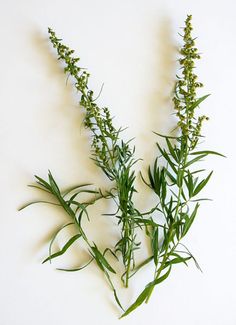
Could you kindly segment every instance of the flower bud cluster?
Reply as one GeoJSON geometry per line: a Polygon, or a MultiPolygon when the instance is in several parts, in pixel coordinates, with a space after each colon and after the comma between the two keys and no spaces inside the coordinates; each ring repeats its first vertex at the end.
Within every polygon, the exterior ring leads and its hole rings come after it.
{"type": "Polygon", "coordinates": [[[201,132],[202,124],[204,120],[208,120],[210,119],[206,116],[204,115],[199,117],[198,116],[197,122],[195,126],[194,131],[193,130],[192,134],[191,149],[194,149],[198,142],[200,135],[201,137],[201,132]]]}
{"type": "Polygon", "coordinates": [[[92,141],[93,154],[100,166],[107,170],[112,169],[111,165],[113,164],[111,153],[115,151],[108,147],[113,143],[114,139],[117,139],[117,132],[112,123],[112,119],[108,108],[100,108],[95,102],[93,91],[89,90],[88,83],[90,74],[76,64],[81,58],[73,57],[74,51],[69,49],[70,48],[61,43],[61,39],[57,38],[54,31],[49,28],[48,31],[50,36],[49,37],[53,47],[57,49],[59,59],[63,60],[65,64],[64,71],[70,75],[75,79],[75,87],[81,94],[80,105],[85,108],[85,114],[84,125],[92,131],[93,135],[93,143],[92,141]]]}
{"type": "Polygon", "coordinates": [[[197,89],[203,87],[202,83],[197,81],[197,76],[194,72],[195,64],[195,60],[201,59],[198,50],[195,46],[195,41],[191,34],[193,28],[191,23],[192,17],[191,15],[188,15],[185,22],[184,33],[183,38],[184,44],[180,51],[181,58],[179,60],[180,65],[182,72],[181,77],[177,76],[177,80],[175,85],[173,101],[176,112],[176,116],[178,117],[178,125],[181,130],[182,136],[190,139],[196,142],[196,138],[201,135],[200,134],[202,122],[206,117],[202,117],[196,121],[195,112],[197,105],[195,106],[197,93],[197,89]]]}

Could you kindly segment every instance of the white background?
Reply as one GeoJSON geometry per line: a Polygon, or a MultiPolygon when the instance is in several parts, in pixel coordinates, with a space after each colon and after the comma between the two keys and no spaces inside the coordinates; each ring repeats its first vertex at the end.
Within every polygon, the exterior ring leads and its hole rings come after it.
{"type": "MultiPolygon", "coordinates": [[[[0,21],[1,47],[0,99],[1,103],[0,152],[1,209],[0,214],[0,325],[92,324],[111,325],[115,324],[210,325],[236,325],[235,303],[236,281],[236,219],[234,206],[235,198],[235,111],[235,64],[236,42],[235,1],[172,0],[88,1],[77,0],[57,1],[1,1],[0,21]],[[201,148],[220,151],[227,155],[227,159],[211,157],[204,164],[209,170],[214,168],[214,174],[204,193],[214,201],[202,204],[198,218],[185,241],[199,260],[204,273],[199,272],[191,262],[189,268],[180,266],[175,268],[168,280],[156,289],[148,305],[143,306],[124,320],[118,321],[119,312],[113,303],[112,294],[96,266],[92,266],[79,273],[65,273],[54,270],[58,266],[79,265],[86,259],[82,251],[79,255],[75,246],[70,257],[60,259],[53,265],[42,265],[41,261],[47,256],[49,239],[56,227],[63,224],[66,218],[59,209],[43,206],[33,206],[22,212],[17,212],[17,208],[24,202],[39,197],[40,193],[26,187],[33,182],[34,173],[46,178],[48,168],[52,171],[61,186],[91,181],[103,186],[105,178],[94,166],[89,157],[88,134],[81,128],[82,116],[70,87],[65,85],[65,77],[47,38],[47,27],[51,26],[57,33],[82,58],[80,63],[92,73],[91,84],[98,93],[103,81],[104,87],[100,102],[108,106],[116,117],[115,122],[117,126],[130,126],[123,137],[136,137],[137,157],[146,158],[137,167],[144,171],[155,155],[155,137],[151,131],[164,131],[170,118],[170,95],[176,71],[176,47],[181,43],[178,34],[188,13],[193,14],[194,34],[198,36],[197,43],[202,54],[202,60],[198,62],[198,73],[205,86],[204,93],[212,93],[200,108],[210,119],[203,129],[207,139],[201,148]]],[[[97,212],[92,234],[101,245],[110,244],[117,236],[110,220],[103,217],[97,212]]],[[[151,278],[150,269],[146,268],[131,284],[129,291],[119,290],[123,303],[127,306],[151,278]]],[[[141,191],[137,200],[145,207],[148,195],[141,191]]]]}

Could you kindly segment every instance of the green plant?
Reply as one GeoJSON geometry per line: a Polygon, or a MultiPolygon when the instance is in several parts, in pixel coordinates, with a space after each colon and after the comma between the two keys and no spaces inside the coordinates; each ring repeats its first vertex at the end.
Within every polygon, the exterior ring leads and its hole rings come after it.
{"type": "Polygon", "coordinates": [[[139,211],[134,205],[133,196],[136,191],[134,182],[137,177],[132,166],[138,161],[134,157],[135,147],[130,147],[130,141],[124,142],[121,137],[122,128],[116,129],[113,123],[109,109],[105,107],[99,107],[93,92],[89,87],[89,74],[82,68],[78,66],[79,58],[73,56],[74,51],[65,46],[56,36],[54,32],[49,28],[49,38],[57,53],[58,57],[64,64],[64,72],[73,78],[74,85],[80,96],[80,106],[85,110],[84,126],[91,131],[92,139],[91,146],[92,158],[97,166],[101,169],[111,182],[111,188],[103,192],[99,189],[91,189],[90,184],[84,184],[73,187],[65,191],[61,191],[51,173],[48,174],[48,181],[36,176],[37,184],[31,186],[44,191],[51,195],[54,201],[37,201],[27,204],[23,208],[31,204],[43,202],[58,205],[63,208],[70,218],[70,222],[57,230],[51,241],[49,248],[49,256],[42,262],[44,263],[64,254],[74,242],[80,239],[86,242],[89,259],[86,264],[76,269],[60,269],[66,271],[79,271],[94,261],[104,274],[114,294],[115,300],[124,312],[121,317],[126,316],[143,303],[148,301],[156,285],[164,281],[169,275],[174,265],[180,263],[187,264],[188,260],[193,259],[197,267],[200,268],[196,260],[184,244],[182,240],[188,232],[197,214],[201,201],[207,199],[199,198],[199,194],[208,182],[213,172],[210,172],[207,176],[199,177],[205,171],[194,167],[208,155],[222,155],[214,151],[196,149],[202,136],[201,131],[203,121],[209,119],[204,115],[198,115],[199,104],[210,95],[197,98],[196,89],[203,86],[198,80],[194,72],[196,60],[200,58],[192,35],[191,14],[186,18],[183,39],[183,46],[180,50],[180,62],[181,75],[176,78],[173,101],[177,121],[175,130],[177,135],[173,136],[167,136],[156,133],[157,136],[165,139],[164,147],[157,141],[158,154],[153,165],[149,167],[147,180],[141,175],[143,182],[155,193],[157,200],[156,205],[146,212],[139,211]],[[108,247],[102,252],[94,242],[87,237],[82,221],[84,217],[89,219],[88,206],[93,204],[102,199],[109,199],[114,201],[118,210],[113,214],[121,228],[120,238],[115,247],[108,247]],[[153,279],[149,282],[133,304],[128,309],[124,310],[118,297],[110,275],[117,273],[105,256],[109,251],[118,261],[121,254],[124,272],[121,278],[125,287],[128,287],[129,279],[145,265],[153,262],[155,269],[153,279]],[[135,251],[141,248],[141,243],[137,241],[136,227],[144,231],[149,240],[152,251],[151,255],[138,266],[135,262],[135,251]],[[59,232],[66,227],[74,225],[77,230],[77,234],[71,237],[60,251],[52,254],[52,246],[59,232]],[[81,193],[93,194],[93,198],[87,201],[79,200],[81,193]],[[156,220],[153,215],[158,214],[160,218],[156,220]]]}
{"type": "Polygon", "coordinates": [[[92,131],[92,158],[97,166],[101,168],[110,181],[114,182],[113,191],[109,193],[119,207],[115,215],[118,219],[118,223],[122,225],[121,236],[115,247],[115,253],[121,252],[125,271],[122,278],[126,287],[128,287],[129,276],[131,267],[131,263],[135,266],[134,259],[134,252],[140,244],[136,242],[135,230],[132,217],[135,213],[132,201],[132,196],[135,191],[134,184],[135,175],[131,168],[138,161],[133,159],[135,148],[130,148],[129,142],[124,142],[120,137],[123,128],[116,129],[113,124],[109,110],[105,107],[100,108],[96,103],[93,91],[89,89],[88,83],[89,79],[89,74],[75,64],[80,60],[71,55],[75,52],[62,44],[60,39],[58,39],[53,31],[49,28],[50,39],[53,46],[57,50],[58,58],[65,63],[64,71],[74,78],[75,82],[74,85],[81,96],[79,105],[85,109],[85,113],[84,126],[92,131]]]}
{"type": "Polygon", "coordinates": [[[197,214],[201,201],[208,199],[198,198],[199,194],[208,182],[212,174],[212,170],[204,179],[199,176],[206,170],[200,169],[195,169],[195,165],[205,157],[211,154],[223,156],[217,152],[206,150],[197,151],[196,148],[202,135],[201,136],[202,121],[209,119],[204,115],[198,116],[198,108],[201,102],[206,99],[209,95],[198,98],[196,91],[198,87],[203,87],[203,84],[197,81],[197,76],[194,72],[195,66],[195,61],[201,58],[195,45],[195,41],[191,34],[192,28],[191,21],[192,17],[190,14],[185,21],[185,25],[183,39],[184,44],[180,51],[181,56],[179,60],[181,75],[177,76],[177,80],[175,84],[173,101],[177,119],[177,136],[166,136],[156,133],[160,137],[164,137],[166,144],[164,148],[157,142],[159,154],[154,163],[153,167],[150,166],[148,172],[148,182],[142,178],[146,185],[152,189],[156,195],[158,200],[157,210],[164,218],[164,223],[160,224],[154,223],[151,215],[145,223],[151,227],[150,236],[153,255],[146,260],[149,262],[153,259],[155,266],[154,279],[148,283],[136,300],[126,311],[122,316],[126,316],[144,302],[148,302],[155,286],[165,280],[169,275],[173,266],[178,263],[183,263],[187,265],[188,260],[193,259],[197,267],[200,268],[196,260],[187,248],[181,241],[188,232],[197,214]]]}

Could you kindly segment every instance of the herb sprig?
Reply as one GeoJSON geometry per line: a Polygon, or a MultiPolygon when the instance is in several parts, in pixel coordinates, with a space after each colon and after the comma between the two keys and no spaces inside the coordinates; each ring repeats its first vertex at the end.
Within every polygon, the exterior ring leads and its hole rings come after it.
{"type": "Polygon", "coordinates": [[[165,220],[163,224],[158,224],[153,222],[152,214],[149,217],[151,231],[149,233],[153,255],[146,262],[154,261],[155,269],[153,280],[149,282],[133,304],[131,305],[121,317],[124,317],[134,310],[144,302],[148,302],[155,286],[167,279],[174,265],[180,263],[187,265],[187,261],[193,259],[197,267],[200,269],[199,265],[186,246],[182,244],[182,240],[188,232],[197,214],[201,201],[206,199],[197,197],[207,184],[213,172],[212,170],[206,178],[200,178],[203,169],[194,169],[195,164],[199,162],[205,157],[211,154],[224,156],[216,152],[207,150],[194,151],[201,137],[202,121],[209,119],[204,115],[197,117],[197,111],[201,102],[206,99],[209,95],[197,98],[196,90],[204,85],[197,81],[197,76],[194,72],[195,66],[195,61],[201,58],[195,45],[195,41],[191,35],[192,27],[191,21],[192,16],[188,14],[185,24],[183,39],[184,44],[180,51],[181,56],[179,60],[181,75],[177,76],[177,80],[175,84],[173,101],[177,119],[178,136],[167,136],[156,133],[159,136],[164,137],[166,144],[164,148],[157,142],[157,147],[159,152],[153,167],[150,166],[148,170],[148,182],[142,178],[146,185],[153,190],[157,197],[158,205],[156,209],[165,220]],[[161,159],[164,163],[159,162],[161,159]]]}
{"type": "Polygon", "coordinates": [[[118,223],[122,227],[120,240],[116,243],[115,254],[121,252],[125,271],[122,277],[125,286],[128,287],[129,276],[131,269],[135,266],[134,251],[139,248],[139,243],[136,242],[136,237],[133,219],[134,212],[132,200],[134,192],[136,192],[134,185],[135,174],[131,167],[138,161],[134,159],[135,147],[130,148],[130,141],[125,142],[120,137],[123,130],[122,128],[117,129],[114,127],[109,109],[105,107],[100,108],[97,104],[93,91],[89,89],[89,73],[77,65],[80,59],[73,56],[74,51],[69,49],[68,47],[61,43],[61,40],[57,38],[53,30],[49,28],[49,38],[53,46],[57,50],[58,58],[65,63],[64,72],[69,74],[75,81],[74,86],[81,96],[79,105],[85,109],[85,113],[84,126],[90,130],[92,134],[92,158],[97,166],[101,168],[110,181],[114,182],[112,196],[118,207],[116,214],[116,218],[118,218],[118,223]]]}
{"type": "Polygon", "coordinates": [[[198,196],[211,178],[213,171],[205,176],[201,176],[205,170],[194,167],[208,155],[223,155],[211,150],[196,150],[202,136],[202,122],[209,119],[204,115],[198,115],[199,106],[209,95],[197,97],[197,89],[203,86],[195,73],[195,61],[201,58],[195,45],[195,40],[192,36],[192,16],[188,15],[185,23],[182,46],[179,61],[181,73],[177,77],[174,89],[173,102],[176,119],[176,136],[170,135],[164,135],[154,132],[157,136],[165,139],[164,147],[157,141],[158,153],[153,165],[149,166],[146,180],[141,173],[143,183],[152,190],[156,197],[156,205],[146,212],[141,212],[134,206],[135,182],[136,176],[133,166],[139,161],[134,157],[135,147],[130,145],[130,141],[125,141],[121,139],[122,128],[117,129],[114,125],[109,109],[105,107],[99,107],[94,96],[94,92],[89,88],[89,73],[78,65],[79,59],[69,47],[63,44],[52,29],[48,29],[50,41],[57,52],[58,58],[64,65],[64,72],[72,77],[75,88],[80,95],[79,104],[85,111],[84,127],[90,130],[92,137],[91,148],[92,158],[96,165],[101,169],[111,182],[111,188],[103,193],[100,189],[91,189],[91,184],[84,184],[73,187],[65,191],[61,191],[49,170],[48,181],[36,176],[36,184],[31,186],[46,192],[54,200],[50,201],[37,200],[26,205],[21,209],[35,203],[46,203],[60,206],[70,218],[69,222],[58,229],[52,239],[49,246],[49,255],[42,263],[48,262],[64,254],[76,240],[82,240],[86,243],[89,259],[85,264],[75,269],[59,269],[68,272],[78,271],[88,266],[91,262],[95,261],[107,280],[113,292],[115,300],[123,312],[121,318],[128,315],[145,302],[149,301],[155,287],[168,278],[175,264],[183,263],[187,265],[188,261],[192,259],[200,270],[200,266],[189,250],[182,242],[194,222],[200,206],[200,202],[207,199],[198,196]],[[103,199],[110,199],[114,201],[118,211],[108,215],[116,217],[121,230],[120,238],[114,247],[108,247],[102,252],[95,243],[87,237],[83,224],[84,216],[89,220],[88,207],[103,199]],[[135,275],[145,265],[152,263],[154,267],[153,279],[146,285],[133,304],[125,310],[119,299],[111,277],[117,271],[105,257],[108,252],[118,260],[121,254],[124,272],[121,278],[125,287],[129,286],[129,279],[135,275]],[[135,251],[141,248],[141,244],[138,240],[136,230],[137,226],[144,231],[149,240],[152,251],[151,255],[142,262],[136,266],[135,251]],[[53,244],[61,230],[72,225],[78,230],[59,251],[52,253],[53,244]],[[80,194],[94,195],[87,202],[80,199],[80,194]]]}

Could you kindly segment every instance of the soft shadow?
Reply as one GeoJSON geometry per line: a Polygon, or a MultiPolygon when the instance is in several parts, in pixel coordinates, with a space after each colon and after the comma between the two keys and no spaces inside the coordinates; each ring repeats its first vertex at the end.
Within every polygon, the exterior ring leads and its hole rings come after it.
{"type": "MultiPolygon", "coordinates": [[[[154,93],[150,95],[150,98],[147,111],[145,128],[146,132],[140,140],[141,147],[145,150],[142,155],[145,159],[143,160],[142,167],[140,163],[142,175],[146,176],[148,166],[153,164],[158,153],[156,145],[156,141],[163,145],[163,138],[159,137],[152,132],[154,131],[163,134],[170,134],[170,132],[173,128],[175,123],[174,113],[172,101],[172,96],[176,71],[176,63],[177,49],[173,37],[173,33],[171,21],[169,18],[163,18],[159,24],[156,40],[156,50],[154,50],[157,54],[156,67],[154,71],[156,78],[156,89],[154,93]]],[[[150,193],[139,177],[138,180],[138,186],[140,189],[142,200],[139,199],[137,203],[142,211],[143,210],[147,209],[152,201],[150,193]]]]}
{"type": "Polygon", "coordinates": [[[66,143],[70,146],[68,149],[72,156],[74,161],[79,161],[79,167],[75,173],[75,178],[78,183],[81,181],[81,174],[85,173],[91,176],[91,183],[95,177],[103,181],[103,175],[90,159],[91,155],[90,148],[90,134],[83,127],[84,110],[78,104],[80,96],[74,91],[73,82],[64,73],[62,63],[57,60],[57,55],[55,51],[52,47],[48,39],[47,35],[43,34],[36,30],[32,35],[32,45],[39,54],[42,60],[44,68],[43,72],[47,74],[47,80],[58,87],[57,94],[60,94],[48,112],[42,111],[41,117],[44,122],[45,132],[49,132],[51,127],[57,128],[58,132],[61,132],[58,128],[57,121],[64,121],[62,133],[64,133],[70,137],[66,143]],[[47,114],[49,123],[45,117],[45,113],[47,114]]]}
{"type": "MultiPolygon", "coordinates": [[[[141,155],[144,159],[141,165],[139,164],[143,176],[148,182],[147,171],[149,166],[153,166],[155,160],[159,153],[156,144],[157,141],[161,146],[165,144],[164,139],[154,134],[153,131],[162,134],[170,134],[175,125],[174,111],[172,101],[173,88],[174,86],[176,71],[177,48],[173,39],[173,34],[171,20],[166,17],[162,19],[159,23],[156,39],[156,49],[153,50],[157,53],[156,67],[153,72],[156,77],[156,89],[150,96],[150,98],[145,119],[146,124],[144,126],[146,133],[142,135],[142,137],[139,142],[143,151],[141,155]]],[[[135,206],[141,211],[148,211],[157,204],[157,200],[156,196],[143,182],[141,177],[137,177],[137,186],[138,192],[135,198],[135,206]]],[[[143,232],[140,235],[140,239],[143,243],[143,254],[138,252],[137,257],[142,261],[152,254],[152,251],[149,237],[148,239],[143,232]]],[[[161,216],[157,211],[153,216],[157,221],[161,222],[161,216]]]]}
{"type": "MultiPolygon", "coordinates": [[[[156,92],[151,96],[149,106],[150,106],[149,119],[150,130],[166,134],[170,134],[169,133],[173,125],[174,119],[171,118],[173,111],[172,97],[175,77],[176,73],[176,63],[177,49],[173,39],[173,32],[171,23],[171,19],[165,18],[160,22],[159,31],[157,38],[159,40],[158,45],[159,55],[159,59],[157,62],[157,82],[158,88],[156,92]]],[[[155,142],[155,135],[154,140],[155,142]]]]}

